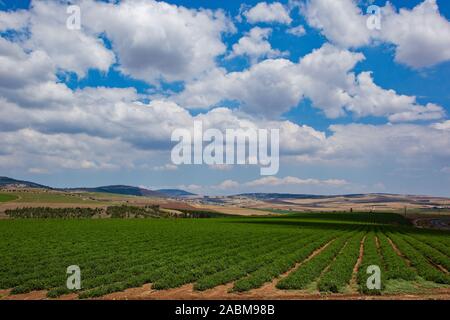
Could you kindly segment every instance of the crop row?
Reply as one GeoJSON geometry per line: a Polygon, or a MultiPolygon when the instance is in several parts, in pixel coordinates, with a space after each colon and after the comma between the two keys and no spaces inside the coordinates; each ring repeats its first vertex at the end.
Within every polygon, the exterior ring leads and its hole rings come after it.
{"type": "Polygon", "coordinates": [[[378,251],[376,239],[375,232],[371,231],[366,236],[364,242],[363,251],[363,255],[361,263],[358,270],[357,279],[359,286],[360,292],[368,294],[380,294],[383,289],[384,285],[384,273],[383,262],[381,257],[378,251]],[[380,277],[380,288],[372,287],[368,287],[367,282],[372,273],[368,273],[370,266],[378,266],[381,272],[380,277]]]}
{"type": "Polygon", "coordinates": [[[343,290],[350,282],[353,273],[353,269],[356,264],[359,257],[361,242],[365,232],[359,232],[350,239],[344,248],[336,258],[330,265],[326,272],[322,275],[318,283],[318,287],[319,291],[332,292],[338,292],[343,290]]]}
{"type": "Polygon", "coordinates": [[[338,238],[331,243],[322,251],[317,255],[313,257],[309,260],[302,264],[294,271],[277,283],[276,287],[280,289],[303,289],[310,283],[320,276],[322,272],[333,260],[345,245],[350,235],[348,233],[338,238]]]}
{"type": "Polygon", "coordinates": [[[416,274],[407,264],[405,260],[400,256],[395,251],[385,234],[378,232],[377,235],[379,241],[380,249],[383,259],[386,271],[386,279],[397,279],[412,280],[416,278],[416,274]]]}
{"type": "MultiPolygon", "coordinates": [[[[285,239],[281,241],[272,241],[269,243],[257,242],[250,246],[242,248],[238,247],[228,252],[223,252],[216,249],[213,255],[206,252],[199,252],[197,258],[192,257],[181,258],[178,263],[174,262],[165,264],[156,269],[147,266],[142,272],[136,274],[136,280],[140,285],[149,282],[153,282],[152,288],[157,289],[165,289],[182,285],[186,283],[193,282],[199,278],[218,272],[238,263],[238,261],[254,258],[257,254],[273,254],[273,252],[281,251],[280,247],[283,248],[289,248],[296,245],[295,239],[285,239]]],[[[80,297],[84,298],[102,295],[111,292],[119,286],[126,288],[131,278],[124,282],[123,278],[117,277],[114,279],[98,279],[97,284],[105,284],[88,291],[81,293],[80,297]]]]}
{"type": "Polygon", "coordinates": [[[314,241],[312,241],[304,246],[297,249],[292,252],[280,257],[272,262],[267,264],[263,267],[252,273],[248,276],[237,281],[234,285],[233,290],[236,291],[247,291],[251,289],[260,287],[265,283],[270,281],[275,277],[289,270],[297,263],[304,260],[316,250],[331,240],[335,235],[335,233],[330,233],[322,236],[314,241]]]}
{"type": "Polygon", "coordinates": [[[410,261],[412,266],[417,270],[418,274],[426,280],[432,281],[438,283],[446,284],[450,284],[450,276],[442,272],[437,269],[431,264],[428,261],[423,255],[406,241],[404,240],[402,235],[393,232],[389,232],[388,235],[394,242],[399,249],[406,257],[410,261]]]}
{"type": "Polygon", "coordinates": [[[447,272],[450,268],[450,258],[438,250],[427,244],[414,238],[407,235],[403,235],[403,239],[406,241],[435,264],[439,265],[447,269],[447,272]]]}
{"type": "Polygon", "coordinates": [[[324,233],[319,233],[312,237],[304,238],[299,241],[292,246],[289,246],[284,248],[280,248],[276,251],[265,255],[253,256],[249,256],[245,259],[242,259],[237,263],[222,271],[199,278],[195,284],[193,289],[200,290],[204,290],[239,279],[253,273],[271,263],[273,263],[276,257],[282,257],[290,253],[298,247],[303,247],[309,242],[314,242],[324,237],[324,233]]]}
{"type": "MultiPolygon", "coordinates": [[[[129,259],[113,266],[103,264],[103,268],[99,268],[93,273],[89,273],[84,277],[83,290],[95,289],[82,294],[86,297],[100,295],[96,292],[111,292],[106,288],[113,286],[127,278],[134,283],[137,281],[142,284],[155,281],[166,275],[172,270],[178,270],[189,269],[193,263],[206,263],[212,261],[216,256],[225,257],[229,255],[233,255],[240,251],[246,252],[259,249],[248,245],[253,239],[259,246],[282,245],[290,240],[286,234],[272,243],[259,237],[253,238],[249,237],[248,241],[238,241],[232,242],[227,246],[223,246],[224,239],[220,238],[211,241],[207,244],[203,243],[193,247],[180,246],[180,248],[176,247],[170,251],[160,252],[157,256],[148,255],[143,252],[141,257],[137,257],[137,260],[129,259]],[[95,290],[96,287],[102,287],[104,288],[95,290]]],[[[62,288],[52,290],[57,292],[61,292],[62,288]]]]}

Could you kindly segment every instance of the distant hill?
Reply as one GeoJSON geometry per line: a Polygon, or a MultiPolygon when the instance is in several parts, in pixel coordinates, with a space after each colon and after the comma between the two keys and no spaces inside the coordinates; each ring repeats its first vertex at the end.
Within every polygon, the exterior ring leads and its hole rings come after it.
{"type": "MultiPolygon", "coordinates": [[[[27,181],[18,180],[7,177],[0,177],[0,187],[27,188],[40,188],[57,190],[64,191],[75,191],[96,192],[109,193],[127,195],[141,196],[152,197],[165,197],[169,196],[164,193],[138,187],[123,185],[116,185],[104,186],[89,188],[82,187],[80,188],[53,188],[33,182],[27,181]]],[[[178,190],[181,192],[182,190],[178,190]]]]}
{"type": "Polygon", "coordinates": [[[184,190],[178,189],[158,189],[160,190],[156,190],[156,192],[163,194],[169,197],[183,197],[196,196],[196,194],[188,192],[184,190]]]}
{"type": "Polygon", "coordinates": [[[51,189],[50,187],[32,182],[19,180],[14,179],[7,177],[0,177],[0,187],[6,187],[25,188],[40,188],[51,189]]]}
{"type": "Polygon", "coordinates": [[[336,195],[323,195],[301,194],[278,193],[244,193],[242,194],[238,194],[233,196],[241,196],[249,198],[257,199],[261,200],[274,199],[320,199],[340,197],[344,196],[345,197],[361,197],[365,194],[358,194],[336,195]]]}
{"type": "Polygon", "coordinates": [[[127,195],[141,196],[154,197],[164,197],[165,195],[159,192],[138,187],[122,185],[112,185],[108,186],[104,186],[91,188],[83,188],[65,189],[73,191],[76,190],[90,192],[98,192],[118,194],[127,195]]]}

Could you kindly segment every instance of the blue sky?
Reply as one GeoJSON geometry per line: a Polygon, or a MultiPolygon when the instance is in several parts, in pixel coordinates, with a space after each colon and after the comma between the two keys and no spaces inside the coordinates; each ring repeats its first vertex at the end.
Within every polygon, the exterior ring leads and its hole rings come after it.
{"type": "Polygon", "coordinates": [[[81,31],[65,29],[67,1],[2,1],[0,5],[0,55],[5,67],[0,72],[0,151],[0,175],[17,177],[55,186],[90,186],[110,184],[128,184],[151,187],[178,187],[201,193],[220,194],[257,191],[270,192],[327,193],[384,192],[449,195],[450,191],[450,29],[450,4],[444,0],[406,1],[329,1],[325,0],[273,1],[114,1],[70,1],[81,7],[81,31]],[[246,121],[258,127],[275,126],[281,129],[281,161],[279,174],[272,177],[261,177],[256,166],[174,166],[170,160],[170,132],[179,127],[189,127],[195,119],[202,119],[213,128],[239,127],[246,121]],[[382,10],[380,31],[367,29],[365,13],[369,4],[378,5],[382,10]],[[301,32],[292,34],[295,27],[303,27],[301,32]]]}

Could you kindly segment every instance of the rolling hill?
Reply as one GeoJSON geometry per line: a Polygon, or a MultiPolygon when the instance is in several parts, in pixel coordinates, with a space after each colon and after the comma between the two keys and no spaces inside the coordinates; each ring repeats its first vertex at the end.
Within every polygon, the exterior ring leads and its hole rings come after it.
{"type": "Polygon", "coordinates": [[[156,190],[156,192],[163,194],[169,197],[183,197],[196,196],[196,194],[179,189],[158,189],[160,190],[156,190]]]}
{"type": "Polygon", "coordinates": [[[79,191],[94,192],[109,193],[125,195],[141,196],[152,197],[164,197],[165,195],[156,191],[150,190],[143,188],[131,186],[123,185],[111,185],[109,186],[104,186],[89,188],[82,188],[64,189],[67,191],[79,191]]]}
{"type": "Polygon", "coordinates": [[[26,188],[37,188],[52,189],[50,187],[32,182],[13,179],[8,177],[0,177],[0,187],[5,187],[26,188]]]}

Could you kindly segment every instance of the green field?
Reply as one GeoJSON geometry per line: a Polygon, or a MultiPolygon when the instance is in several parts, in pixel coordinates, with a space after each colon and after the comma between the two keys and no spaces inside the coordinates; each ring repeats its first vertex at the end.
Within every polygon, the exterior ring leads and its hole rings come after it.
{"type": "Polygon", "coordinates": [[[77,264],[81,268],[82,288],[79,292],[79,298],[95,297],[150,283],[154,289],[169,289],[193,282],[195,290],[202,291],[222,284],[233,283],[232,291],[243,292],[259,287],[286,272],[291,271],[275,284],[278,289],[328,293],[333,292],[371,294],[401,293],[431,288],[448,288],[450,277],[448,273],[450,267],[449,232],[415,229],[399,215],[391,214],[347,213],[309,214],[288,215],[280,217],[242,217],[191,219],[22,219],[0,220],[0,289],[12,289],[13,294],[45,289],[49,297],[57,297],[70,291],[66,287],[66,267],[77,264]],[[371,265],[378,265],[382,272],[382,288],[369,290],[366,286],[366,268],[371,265]],[[353,269],[360,259],[360,268],[356,274],[353,269]],[[361,245],[364,250],[359,260],[361,245]]]}
{"type": "Polygon", "coordinates": [[[17,196],[9,194],[6,194],[0,193],[0,202],[5,202],[15,200],[18,198],[17,196]]]}
{"type": "Polygon", "coordinates": [[[90,200],[74,194],[64,193],[44,192],[14,192],[13,195],[17,197],[16,202],[23,203],[83,203],[97,203],[97,201],[90,200]]]}

